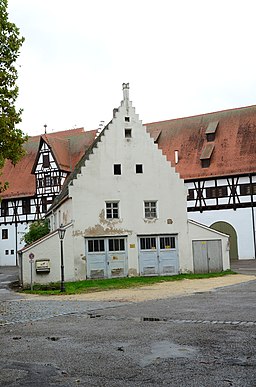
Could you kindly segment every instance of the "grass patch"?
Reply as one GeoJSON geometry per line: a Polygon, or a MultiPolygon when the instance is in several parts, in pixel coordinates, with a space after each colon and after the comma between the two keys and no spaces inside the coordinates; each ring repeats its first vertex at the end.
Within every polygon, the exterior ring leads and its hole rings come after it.
{"type": "Polygon", "coordinates": [[[60,282],[42,285],[40,284],[33,284],[33,291],[30,290],[30,288],[24,288],[22,292],[33,294],[55,295],[62,294],[75,294],[95,292],[107,290],[118,289],[124,289],[152,285],[157,283],[181,280],[188,279],[201,279],[206,278],[219,277],[232,274],[237,274],[230,270],[215,273],[195,274],[182,274],[171,276],[136,277],[126,278],[103,279],[87,280],[72,282],[65,282],[65,293],[60,292],[60,282]]]}

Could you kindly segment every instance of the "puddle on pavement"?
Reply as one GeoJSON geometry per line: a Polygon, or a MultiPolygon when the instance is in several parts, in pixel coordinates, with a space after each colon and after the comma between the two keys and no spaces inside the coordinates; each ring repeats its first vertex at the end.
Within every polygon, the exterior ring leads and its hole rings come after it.
{"type": "Polygon", "coordinates": [[[156,363],[164,359],[167,359],[172,358],[172,359],[184,357],[182,358],[191,358],[195,356],[197,354],[198,350],[190,346],[186,346],[173,343],[174,342],[164,341],[160,341],[158,342],[152,343],[151,348],[151,353],[144,356],[141,360],[141,365],[144,366],[151,365],[149,364],[156,363]]]}

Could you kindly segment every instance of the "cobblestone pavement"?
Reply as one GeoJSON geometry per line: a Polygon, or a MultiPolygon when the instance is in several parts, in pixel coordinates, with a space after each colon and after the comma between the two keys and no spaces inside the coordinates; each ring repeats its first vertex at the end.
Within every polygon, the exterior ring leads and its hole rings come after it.
{"type": "Polygon", "coordinates": [[[69,301],[48,300],[40,300],[34,299],[32,300],[22,300],[0,301],[0,326],[7,325],[52,318],[53,317],[76,314],[82,314],[86,313],[89,314],[94,311],[100,309],[112,308],[120,305],[124,305],[124,303],[112,302],[69,301]]]}

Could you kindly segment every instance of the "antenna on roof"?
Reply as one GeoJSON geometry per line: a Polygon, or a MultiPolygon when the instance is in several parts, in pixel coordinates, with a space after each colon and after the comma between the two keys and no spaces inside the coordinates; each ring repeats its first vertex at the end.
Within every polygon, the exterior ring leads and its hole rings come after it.
{"type": "Polygon", "coordinates": [[[47,126],[48,125],[44,124],[45,131],[45,135],[47,132],[47,126]]]}

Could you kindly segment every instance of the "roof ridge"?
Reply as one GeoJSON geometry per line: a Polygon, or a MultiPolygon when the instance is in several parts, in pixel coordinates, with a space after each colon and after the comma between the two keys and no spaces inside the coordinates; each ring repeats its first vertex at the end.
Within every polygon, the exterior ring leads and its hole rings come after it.
{"type": "Polygon", "coordinates": [[[178,121],[184,119],[188,119],[197,117],[208,116],[208,115],[222,113],[241,110],[246,109],[255,108],[256,106],[256,105],[249,105],[247,106],[234,108],[230,108],[222,110],[219,110],[211,112],[198,114],[187,116],[175,118],[173,118],[165,120],[155,121],[143,124],[145,126],[153,124],[168,122],[173,121],[178,121]]]}

